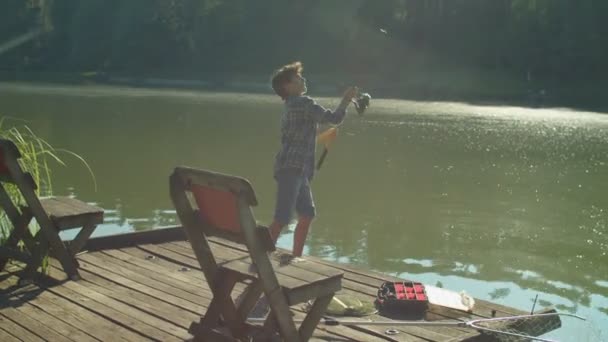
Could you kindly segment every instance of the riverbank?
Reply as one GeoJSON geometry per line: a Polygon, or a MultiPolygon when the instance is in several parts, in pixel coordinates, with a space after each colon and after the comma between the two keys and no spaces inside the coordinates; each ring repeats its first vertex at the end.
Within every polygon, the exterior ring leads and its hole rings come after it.
{"type": "MultiPolygon", "coordinates": [[[[389,76],[360,73],[346,77],[334,75],[307,73],[309,88],[316,96],[337,96],[348,84],[356,84],[376,98],[388,98],[427,101],[446,101],[467,102],[477,104],[495,103],[531,107],[567,107],[579,109],[604,111],[608,109],[608,101],[604,94],[607,87],[595,84],[577,84],[527,80],[502,73],[492,73],[461,69],[455,70],[409,71],[389,76]]],[[[268,75],[211,73],[186,76],[167,73],[161,73],[157,76],[138,76],[94,71],[84,72],[40,72],[0,70],[0,81],[9,82],[22,82],[53,83],[79,85],[95,84],[150,88],[166,88],[263,93],[272,93],[268,75]]]]}

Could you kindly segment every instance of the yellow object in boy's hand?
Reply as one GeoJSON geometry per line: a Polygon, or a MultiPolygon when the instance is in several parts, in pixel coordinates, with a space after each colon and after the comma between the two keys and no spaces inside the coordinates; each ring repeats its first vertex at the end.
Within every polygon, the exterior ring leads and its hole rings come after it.
{"type": "Polygon", "coordinates": [[[317,138],[317,142],[324,144],[326,148],[327,147],[336,139],[337,135],[337,128],[335,127],[331,127],[318,135],[317,138]]]}

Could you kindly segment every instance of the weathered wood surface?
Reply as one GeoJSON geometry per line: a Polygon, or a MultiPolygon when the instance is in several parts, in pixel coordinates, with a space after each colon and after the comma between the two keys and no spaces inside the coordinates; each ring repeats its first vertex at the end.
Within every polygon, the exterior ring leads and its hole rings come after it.
{"type": "MultiPolygon", "coordinates": [[[[55,340],[60,341],[122,341],[176,341],[189,339],[188,327],[203,314],[211,301],[212,295],[188,242],[182,240],[160,243],[149,243],[144,237],[143,244],[121,245],[121,248],[101,250],[80,254],[78,258],[82,281],[63,281],[66,276],[58,262],[52,259],[50,277],[42,279],[35,285],[17,287],[16,265],[0,274],[0,341],[22,340],[29,341],[55,340]]],[[[476,331],[464,328],[438,327],[405,327],[396,325],[397,335],[385,335],[387,327],[361,326],[326,326],[321,324],[315,329],[312,340],[321,341],[449,341],[482,340],[476,331]]],[[[341,271],[345,272],[341,292],[371,301],[379,285],[392,277],[308,257],[304,262],[295,263],[290,268],[276,268],[281,277],[290,277],[296,281],[303,280],[314,274],[321,276],[341,271]]],[[[465,320],[473,318],[507,315],[521,314],[521,311],[477,299],[475,312],[468,316],[463,313],[447,310],[431,312],[426,318],[432,320],[444,319],[465,320]]],[[[211,239],[211,246],[220,264],[246,255],[238,245],[218,239],[211,239]]],[[[300,304],[290,307],[296,319],[307,315],[300,304]]],[[[237,284],[235,297],[245,288],[245,284],[237,284]]],[[[378,315],[372,319],[387,320],[378,315]]]]}
{"type": "Polygon", "coordinates": [[[102,223],[104,211],[102,208],[92,205],[70,197],[52,197],[40,199],[40,202],[44,210],[51,219],[59,230],[74,228],[79,228],[83,226],[84,222],[95,225],[102,223]]]}

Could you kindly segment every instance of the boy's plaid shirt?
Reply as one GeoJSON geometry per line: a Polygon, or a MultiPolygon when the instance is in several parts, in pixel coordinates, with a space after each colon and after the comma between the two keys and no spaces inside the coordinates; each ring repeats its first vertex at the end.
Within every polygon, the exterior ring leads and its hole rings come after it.
{"type": "Polygon", "coordinates": [[[342,122],[346,114],[346,108],[350,102],[342,101],[336,110],[333,112],[317,104],[312,98],[305,96],[290,96],[285,101],[285,111],[282,116],[281,121],[281,147],[275,158],[274,171],[275,177],[279,170],[288,169],[296,169],[301,170],[310,180],[314,175],[316,139],[318,124],[330,123],[334,124],[338,124],[342,122]]]}

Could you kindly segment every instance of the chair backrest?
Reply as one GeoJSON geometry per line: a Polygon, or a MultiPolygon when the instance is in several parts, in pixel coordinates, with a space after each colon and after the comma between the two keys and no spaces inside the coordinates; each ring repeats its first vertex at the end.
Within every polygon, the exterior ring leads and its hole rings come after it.
{"type": "Polygon", "coordinates": [[[19,150],[12,141],[5,139],[0,139],[0,205],[5,211],[11,220],[18,216],[16,205],[11,199],[2,183],[10,183],[15,184],[21,195],[26,202],[27,206],[31,208],[34,215],[39,219],[48,219],[40,216],[46,216],[43,210],[35,191],[37,189],[37,185],[30,173],[24,171],[18,161],[21,157],[19,150]]]}
{"type": "Polygon", "coordinates": [[[254,220],[250,207],[258,205],[255,194],[250,183],[245,178],[185,167],[176,167],[172,175],[170,184],[172,197],[177,213],[186,229],[197,229],[209,236],[218,236],[242,244],[246,244],[241,217],[241,210],[245,213],[249,212],[251,216],[247,219],[254,220]]]}
{"type": "MultiPolygon", "coordinates": [[[[246,246],[252,259],[257,264],[263,263],[262,269],[272,268],[266,252],[274,249],[268,228],[257,226],[251,207],[258,205],[255,193],[249,181],[240,177],[186,167],[176,167],[170,178],[170,190],[172,200],[179,218],[186,233],[196,256],[208,282],[214,282],[217,263],[211,251],[207,236],[217,236],[246,246]]],[[[270,281],[276,282],[276,279],[270,281]]]]}
{"type": "Polygon", "coordinates": [[[0,139],[0,181],[19,185],[18,181],[20,177],[16,174],[22,174],[27,186],[29,186],[35,190],[38,188],[32,176],[28,173],[23,171],[17,160],[21,158],[21,154],[16,146],[12,141],[5,139],[0,139]]]}

